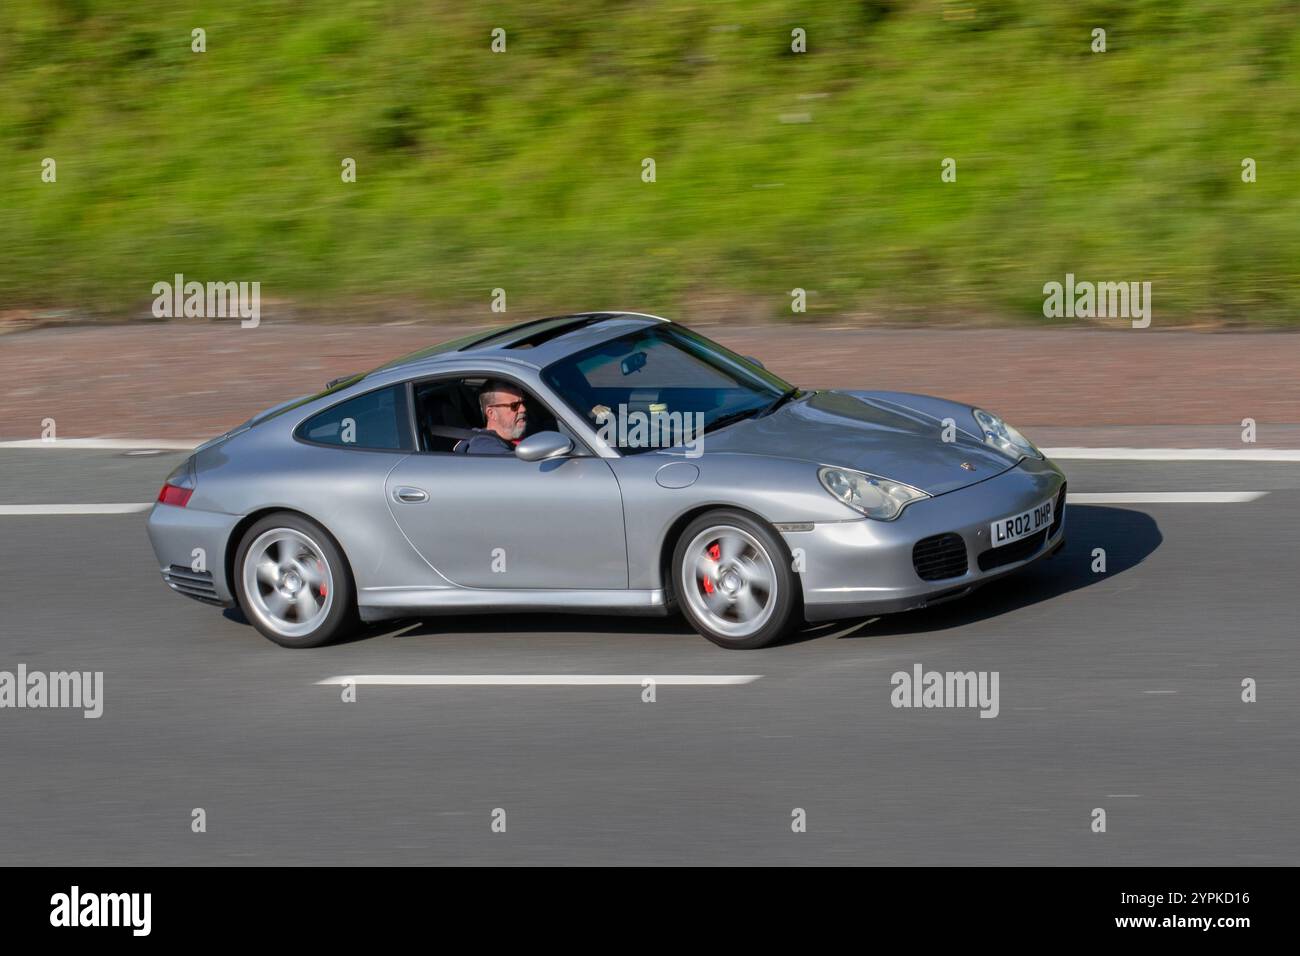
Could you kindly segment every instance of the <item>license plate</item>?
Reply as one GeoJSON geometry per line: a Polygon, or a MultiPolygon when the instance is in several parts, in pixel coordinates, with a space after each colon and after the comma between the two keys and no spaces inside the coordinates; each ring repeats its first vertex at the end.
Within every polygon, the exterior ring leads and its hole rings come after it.
{"type": "Polygon", "coordinates": [[[1028,537],[1049,527],[1052,523],[1054,503],[1051,498],[1044,502],[1021,513],[993,522],[990,527],[992,547],[998,547],[1028,537]]]}

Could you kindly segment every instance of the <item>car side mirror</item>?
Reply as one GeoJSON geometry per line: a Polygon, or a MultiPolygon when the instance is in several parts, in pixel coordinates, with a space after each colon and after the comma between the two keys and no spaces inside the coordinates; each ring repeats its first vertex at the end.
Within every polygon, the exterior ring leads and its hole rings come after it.
{"type": "Polygon", "coordinates": [[[569,455],[573,448],[573,442],[567,437],[556,431],[543,431],[530,436],[519,442],[515,449],[515,453],[518,458],[525,461],[537,461],[569,455]]]}
{"type": "Polygon", "coordinates": [[[758,359],[752,356],[743,356],[747,361],[755,365],[761,369],[765,369],[765,364],[758,359]]]}

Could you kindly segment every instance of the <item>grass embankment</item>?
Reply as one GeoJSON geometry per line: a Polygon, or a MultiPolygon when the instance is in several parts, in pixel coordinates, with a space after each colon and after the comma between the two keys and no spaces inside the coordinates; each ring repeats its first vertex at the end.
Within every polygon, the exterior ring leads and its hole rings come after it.
{"type": "Polygon", "coordinates": [[[810,317],[860,312],[1039,320],[1047,280],[1152,281],[1156,323],[1209,319],[1289,324],[1300,314],[1300,19],[1294,2],[1251,0],[1164,2],[638,2],[383,3],[347,0],[204,5],[188,13],[167,2],[6,3],[0,13],[0,309],[68,306],[117,312],[148,309],[151,284],[180,272],[190,279],[261,281],[263,296],[333,304],[374,296],[487,312],[491,289],[505,288],[510,318],[548,310],[619,306],[668,311],[685,319],[710,297],[745,302],[772,316],[790,317],[790,289],[808,289],[810,317]],[[1093,27],[1107,29],[1107,53],[1090,52],[1093,27]],[[789,52],[793,28],[807,31],[807,54],[789,52]],[[1241,182],[1244,157],[1258,162],[1258,182],[1241,182]],[[507,52],[489,50],[494,27],[506,29],[507,52]],[[57,161],[57,183],[41,182],[43,158],[57,161]],[[356,159],[357,182],[340,181],[343,158],[356,159]],[[941,182],[943,158],[957,160],[957,182],[941,182]],[[193,28],[206,30],[206,53],[191,52],[193,28]],[[657,182],[641,181],[645,157],[656,160],[657,182]]]}

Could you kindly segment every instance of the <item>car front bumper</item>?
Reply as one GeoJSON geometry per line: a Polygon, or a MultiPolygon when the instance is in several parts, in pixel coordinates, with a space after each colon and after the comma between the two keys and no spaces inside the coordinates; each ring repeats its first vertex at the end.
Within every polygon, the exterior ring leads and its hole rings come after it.
{"type": "Polygon", "coordinates": [[[783,531],[803,586],[805,619],[812,622],[918,609],[966,595],[976,587],[1016,571],[1057,551],[1064,541],[1064,476],[1052,462],[1026,459],[1012,469],[976,484],[910,505],[896,520],[889,522],[861,519],[813,524],[809,530],[783,531]],[[947,534],[959,535],[965,547],[965,572],[935,580],[923,580],[914,564],[913,549],[919,541],[947,534]],[[993,549],[990,540],[990,524],[1034,507],[1051,498],[1057,504],[1052,526],[1027,543],[1017,542],[993,549]]]}

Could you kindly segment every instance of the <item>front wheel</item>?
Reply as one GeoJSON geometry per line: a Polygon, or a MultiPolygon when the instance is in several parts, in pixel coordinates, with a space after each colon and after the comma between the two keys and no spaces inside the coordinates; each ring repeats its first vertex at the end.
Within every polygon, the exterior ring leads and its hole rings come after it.
{"type": "Polygon", "coordinates": [[[691,523],[681,535],[673,552],[674,584],[684,615],[700,634],[721,647],[732,649],[751,649],[766,646],[788,633],[797,603],[797,586],[788,551],[777,533],[762,522],[738,511],[722,510],[707,513],[691,523]]]}
{"type": "Polygon", "coordinates": [[[348,632],[355,624],[355,593],[350,571],[339,548],[323,527],[303,516],[287,512],[269,515],[253,524],[244,535],[236,555],[234,574],[237,600],[246,617],[265,636],[284,647],[303,648],[321,646],[348,632]]]}

